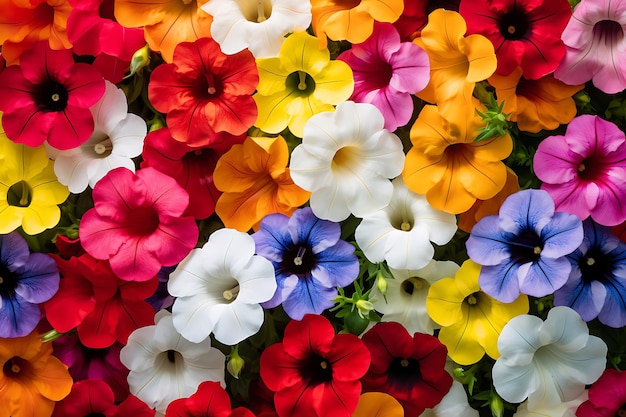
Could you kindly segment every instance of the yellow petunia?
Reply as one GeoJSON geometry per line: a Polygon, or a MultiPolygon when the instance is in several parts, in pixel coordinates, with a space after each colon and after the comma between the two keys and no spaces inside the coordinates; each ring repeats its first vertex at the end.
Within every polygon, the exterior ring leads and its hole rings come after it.
{"type": "Polygon", "coordinates": [[[289,158],[289,152],[285,140],[280,136],[275,138],[255,137],[248,137],[243,144],[235,145],[218,160],[213,177],[216,187],[223,192],[216,204],[216,212],[226,227],[246,232],[256,225],[268,214],[279,213],[289,216],[298,207],[308,201],[311,194],[293,183],[287,165],[289,158]]]}
{"type": "Polygon", "coordinates": [[[449,357],[454,361],[462,365],[469,365],[477,362],[486,354],[495,360],[500,356],[497,346],[498,338],[502,330],[509,320],[519,315],[528,313],[529,309],[528,297],[522,293],[514,302],[508,304],[502,303],[482,292],[478,282],[481,266],[470,260],[466,260],[453,278],[445,278],[436,282],[431,285],[426,301],[426,308],[429,315],[435,322],[442,326],[439,335],[439,340],[447,347],[449,357]]]}
{"type": "Polygon", "coordinates": [[[44,145],[35,148],[11,142],[4,133],[0,131],[0,234],[9,233],[21,226],[26,234],[35,235],[55,226],[59,222],[61,213],[58,204],[64,203],[70,192],[67,187],[59,183],[54,172],[54,162],[48,159],[44,145]]]}
{"type": "Polygon", "coordinates": [[[259,73],[259,82],[256,93],[253,97],[258,107],[258,117],[255,126],[268,133],[278,133],[288,127],[295,136],[302,137],[305,123],[315,114],[326,111],[334,111],[334,106],[348,99],[352,93],[354,86],[352,70],[345,62],[337,60],[331,61],[329,49],[320,49],[316,38],[304,32],[296,32],[288,37],[282,45],[279,56],[274,58],[264,58],[256,60],[259,73]]]}

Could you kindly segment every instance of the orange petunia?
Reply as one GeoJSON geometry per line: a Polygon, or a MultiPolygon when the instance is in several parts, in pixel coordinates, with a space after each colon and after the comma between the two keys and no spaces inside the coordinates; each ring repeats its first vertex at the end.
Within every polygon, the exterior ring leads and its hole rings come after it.
{"type": "Polygon", "coordinates": [[[235,145],[218,160],[213,176],[216,187],[223,192],[217,202],[215,210],[226,227],[246,232],[252,227],[257,225],[267,214],[278,213],[289,215],[298,207],[308,201],[310,194],[293,183],[287,165],[289,157],[288,147],[284,139],[279,136],[275,138],[259,137],[249,137],[240,145],[235,145]]]}
{"type": "Polygon", "coordinates": [[[25,337],[6,339],[0,339],[0,415],[15,417],[49,417],[52,413],[56,401],[60,401],[70,393],[73,381],[67,370],[67,366],[53,356],[51,343],[42,343],[37,334],[34,332],[25,337]]]}
{"type": "Polygon", "coordinates": [[[312,26],[315,33],[324,48],[327,44],[326,36],[332,40],[347,40],[352,43],[363,43],[373,32],[374,21],[393,23],[401,16],[404,9],[404,0],[398,0],[311,0],[312,26]]]}
{"type": "Polygon", "coordinates": [[[41,40],[48,40],[51,48],[55,50],[64,49],[70,49],[72,46],[67,37],[66,30],[67,20],[72,9],[68,0],[0,0],[0,45],[2,45],[2,54],[8,65],[16,64],[22,52],[41,40]]]}
{"type": "Polygon", "coordinates": [[[504,101],[503,114],[511,113],[510,120],[518,123],[519,130],[536,133],[542,130],[554,130],[561,124],[568,124],[576,115],[577,109],[572,96],[582,89],[585,85],[568,85],[556,79],[551,74],[536,80],[528,80],[522,77],[522,67],[517,67],[512,73],[506,76],[502,76],[495,74],[488,79],[489,83],[496,88],[496,94],[499,102],[504,101]]]}
{"type": "Polygon", "coordinates": [[[207,1],[197,0],[115,0],[115,19],[124,27],[143,27],[146,40],[151,50],[161,53],[164,60],[168,63],[172,62],[175,47],[182,42],[193,42],[202,37],[211,38],[210,29],[213,18],[199,7],[207,1]]]}
{"type": "Polygon", "coordinates": [[[404,417],[404,410],[402,405],[392,396],[388,394],[380,392],[369,392],[361,394],[357,407],[351,417],[404,417]]]}
{"type": "Polygon", "coordinates": [[[424,100],[437,105],[442,113],[446,114],[449,109],[461,106],[471,106],[472,95],[475,83],[485,80],[495,72],[497,61],[492,43],[484,36],[477,34],[465,36],[467,27],[465,21],[461,15],[456,12],[442,9],[438,9],[429,14],[428,23],[423,29],[420,37],[412,41],[426,51],[429,57],[431,70],[430,81],[426,88],[416,95],[424,100]]]}
{"type": "Polygon", "coordinates": [[[502,161],[512,152],[512,140],[508,135],[475,142],[479,127],[484,127],[473,106],[451,108],[445,120],[436,106],[428,105],[423,108],[411,130],[410,135],[413,146],[407,154],[402,175],[408,188],[417,193],[425,194],[429,203],[436,209],[456,214],[467,211],[478,199],[487,200],[493,197],[504,187],[507,175],[506,167],[502,161]]]}

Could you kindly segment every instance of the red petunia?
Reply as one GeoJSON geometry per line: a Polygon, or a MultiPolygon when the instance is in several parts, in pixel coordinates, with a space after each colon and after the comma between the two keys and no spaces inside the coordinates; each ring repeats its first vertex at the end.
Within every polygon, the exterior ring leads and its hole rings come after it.
{"type": "Polygon", "coordinates": [[[226,134],[221,134],[229,140],[217,142],[210,147],[194,148],[185,143],[176,141],[172,136],[168,128],[163,128],[149,133],[145,139],[141,167],[152,167],[176,180],[178,184],[189,193],[189,206],[183,215],[192,216],[196,219],[205,219],[214,213],[216,201],[222,193],[214,186],[213,175],[219,157],[230,149],[231,145],[242,143],[245,138],[245,134],[237,137],[226,134]]]}
{"type": "Polygon", "coordinates": [[[537,79],[554,71],[565,55],[565,45],[561,39],[561,35],[571,16],[571,6],[567,0],[463,0],[460,4],[460,13],[466,21],[468,34],[481,33],[493,43],[497,59],[496,73],[500,75],[508,75],[518,66],[522,67],[524,79],[537,79]]]}
{"type": "Polygon", "coordinates": [[[114,273],[123,280],[135,281],[144,281],[153,278],[163,266],[172,266],[180,262],[196,245],[199,233],[194,218],[183,216],[189,201],[188,193],[170,177],[148,166],[134,173],[125,168],[118,168],[111,171],[97,183],[93,191],[94,208],[87,211],[82,218],[79,227],[79,233],[84,250],[98,260],[108,259],[114,273]]]}
{"type": "Polygon", "coordinates": [[[219,382],[206,381],[199,385],[197,391],[188,398],[184,398],[172,401],[168,406],[166,410],[165,417],[256,417],[251,411],[243,407],[238,407],[232,410],[231,401],[229,395],[221,386],[219,382]]]}
{"type": "Polygon", "coordinates": [[[417,333],[412,337],[403,326],[396,322],[384,322],[376,325],[361,337],[370,352],[372,359],[370,367],[366,375],[362,378],[364,392],[383,392],[391,395],[403,405],[406,416],[418,416],[427,408],[432,408],[437,405],[448,392],[452,385],[452,378],[444,368],[446,362],[447,350],[436,337],[427,334],[417,333]]]}
{"type": "Polygon", "coordinates": [[[6,136],[14,142],[34,147],[41,145],[47,140],[52,147],[63,150],[74,148],[88,140],[94,129],[94,120],[89,107],[95,104],[104,95],[105,83],[101,73],[90,65],[83,63],[75,63],[71,50],[52,50],[44,40],[22,54],[19,65],[12,65],[0,72],[0,111],[4,112],[2,121],[6,136]]]}
{"type": "Polygon", "coordinates": [[[84,345],[91,348],[105,348],[118,341],[125,345],[129,335],[137,328],[153,324],[154,308],[144,300],[156,292],[157,278],[142,282],[130,282],[119,279],[112,271],[107,261],[96,260],[87,253],[79,257],[75,257],[65,260],[55,257],[62,276],[58,291],[55,296],[44,304],[48,321],[58,331],[64,333],[77,327],[79,338],[84,345]]]}
{"type": "Polygon", "coordinates": [[[285,329],[283,342],[268,347],[262,354],[260,360],[260,376],[269,389],[275,392],[274,402],[279,417],[349,417],[356,408],[361,391],[361,384],[359,380],[366,372],[370,362],[369,352],[360,339],[352,334],[335,334],[332,324],[323,316],[306,314],[302,320],[289,322],[285,329]]]}
{"type": "Polygon", "coordinates": [[[208,146],[221,139],[218,132],[226,132],[237,136],[243,134],[255,123],[257,116],[257,107],[251,96],[256,89],[259,79],[255,59],[248,49],[232,55],[226,55],[221,52],[219,44],[209,38],[201,38],[194,42],[183,42],[176,47],[174,54],[174,63],[160,65],[153,71],[148,88],[149,98],[155,109],[166,114],[167,124],[174,138],[195,147],[208,146]]]}
{"type": "Polygon", "coordinates": [[[73,7],[67,22],[67,36],[73,47],[74,52],[79,55],[90,55],[95,57],[94,66],[101,70],[105,78],[114,83],[119,83],[129,68],[130,62],[134,53],[145,45],[144,32],[142,28],[127,28],[116,22],[114,15],[114,0],[68,0],[73,7]]]}

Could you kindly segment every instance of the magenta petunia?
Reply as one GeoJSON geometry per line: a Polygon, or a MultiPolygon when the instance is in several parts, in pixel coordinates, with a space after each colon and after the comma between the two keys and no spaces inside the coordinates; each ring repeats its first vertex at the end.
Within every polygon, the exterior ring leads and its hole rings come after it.
{"type": "Polygon", "coordinates": [[[602,225],[613,226],[626,220],[626,155],[626,138],[624,133],[614,124],[592,115],[582,115],[573,119],[568,126],[564,136],[549,136],[541,142],[534,157],[534,170],[537,177],[545,183],[540,187],[551,195],[558,211],[568,211],[583,220],[590,216],[596,222],[602,225]]]}
{"type": "Polygon", "coordinates": [[[111,171],[97,183],[93,191],[94,208],[87,211],[80,222],[79,233],[84,249],[96,259],[108,259],[112,270],[120,279],[142,281],[149,280],[156,275],[162,266],[172,266],[181,261],[197,243],[199,232],[193,217],[183,217],[189,201],[188,193],[172,178],[148,166],[134,174],[126,168],[118,168],[111,171]]]}
{"type": "Polygon", "coordinates": [[[352,69],[355,83],[353,95],[349,98],[355,102],[372,104],[380,110],[385,119],[385,129],[393,131],[409,122],[414,110],[412,95],[424,89],[430,80],[430,66],[428,56],[422,48],[410,42],[401,42],[400,36],[392,24],[377,22],[374,26],[374,30],[371,36],[363,43],[354,45],[348,50],[339,55],[338,59],[347,63],[352,69]]]}
{"type": "Polygon", "coordinates": [[[93,66],[83,63],[74,63],[73,55],[70,50],[51,50],[46,41],[42,41],[22,54],[19,65],[12,65],[0,72],[0,111],[4,112],[3,117],[3,126],[7,137],[14,142],[34,147],[41,145],[46,141],[55,148],[63,150],[76,147],[88,140],[94,129],[94,120],[89,108],[104,96],[105,84],[102,74],[93,66]]]}
{"type": "Polygon", "coordinates": [[[606,369],[597,381],[592,384],[588,392],[588,400],[582,403],[576,411],[576,417],[620,417],[626,415],[626,371],[611,369],[606,369]]]}

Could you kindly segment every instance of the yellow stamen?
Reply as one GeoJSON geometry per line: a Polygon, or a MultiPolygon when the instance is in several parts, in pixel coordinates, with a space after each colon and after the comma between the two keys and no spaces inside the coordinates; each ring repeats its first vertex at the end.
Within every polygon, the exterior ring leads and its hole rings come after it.
{"type": "Polygon", "coordinates": [[[94,145],[94,150],[96,154],[101,155],[107,152],[112,150],[113,146],[112,147],[112,142],[110,138],[107,138],[94,145]]]}
{"type": "Polygon", "coordinates": [[[536,246],[533,248],[533,252],[535,255],[539,255],[541,253],[542,249],[540,246],[536,246]]]}
{"type": "Polygon", "coordinates": [[[325,370],[326,369],[328,368],[328,363],[324,360],[323,359],[320,363],[320,367],[325,370]]]}
{"type": "Polygon", "coordinates": [[[591,266],[595,264],[595,259],[593,258],[588,258],[586,262],[588,266],[591,266]]]}
{"type": "Polygon", "coordinates": [[[477,304],[477,300],[475,296],[472,293],[467,299],[468,303],[471,305],[475,305],[477,304]]]}
{"type": "Polygon", "coordinates": [[[403,367],[408,367],[409,363],[410,362],[406,359],[402,359],[400,362],[400,365],[403,367]]]}
{"type": "Polygon", "coordinates": [[[265,16],[263,2],[263,0],[258,0],[257,3],[257,13],[258,17],[257,18],[257,22],[260,23],[266,20],[267,20],[265,16]]]}
{"type": "Polygon", "coordinates": [[[510,34],[514,34],[516,32],[516,28],[512,25],[511,25],[507,28],[507,32],[510,34]]]}
{"type": "Polygon", "coordinates": [[[306,251],[306,248],[302,247],[300,247],[296,256],[293,261],[294,265],[299,266],[301,266],[303,263],[303,257],[306,251]]]}
{"type": "Polygon", "coordinates": [[[299,81],[297,88],[302,91],[306,90],[307,86],[306,81],[306,73],[302,71],[298,71],[299,81]]]}
{"type": "Polygon", "coordinates": [[[53,93],[51,96],[52,101],[57,102],[60,100],[60,95],[57,93],[53,93]]]}
{"type": "Polygon", "coordinates": [[[582,172],[586,170],[586,166],[582,163],[580,163],[577,168],[578,172],[582,172]]]}
{"type": "Polygon", "coordinates": [[[239,285],[236,286],[232,288],[233,289],[223,291],[223,297],[228,301],[235,299],[238,294],[240,289],[239,286],[239,285]]]}
{"type": "Polygon", "coordinates": [[[21,197],[19,203],[20,206],[24,207],[28,205],[29,203],[29,188],[26,183],[22,183],[22,192],[21,197]]]}
{"type": "Polygon", "coordinates": [[[410,231],[411,229],[411,227],[410,223],[405,220],[404,220],[401,225],[400,227],[402,231],[410,231]]]}

